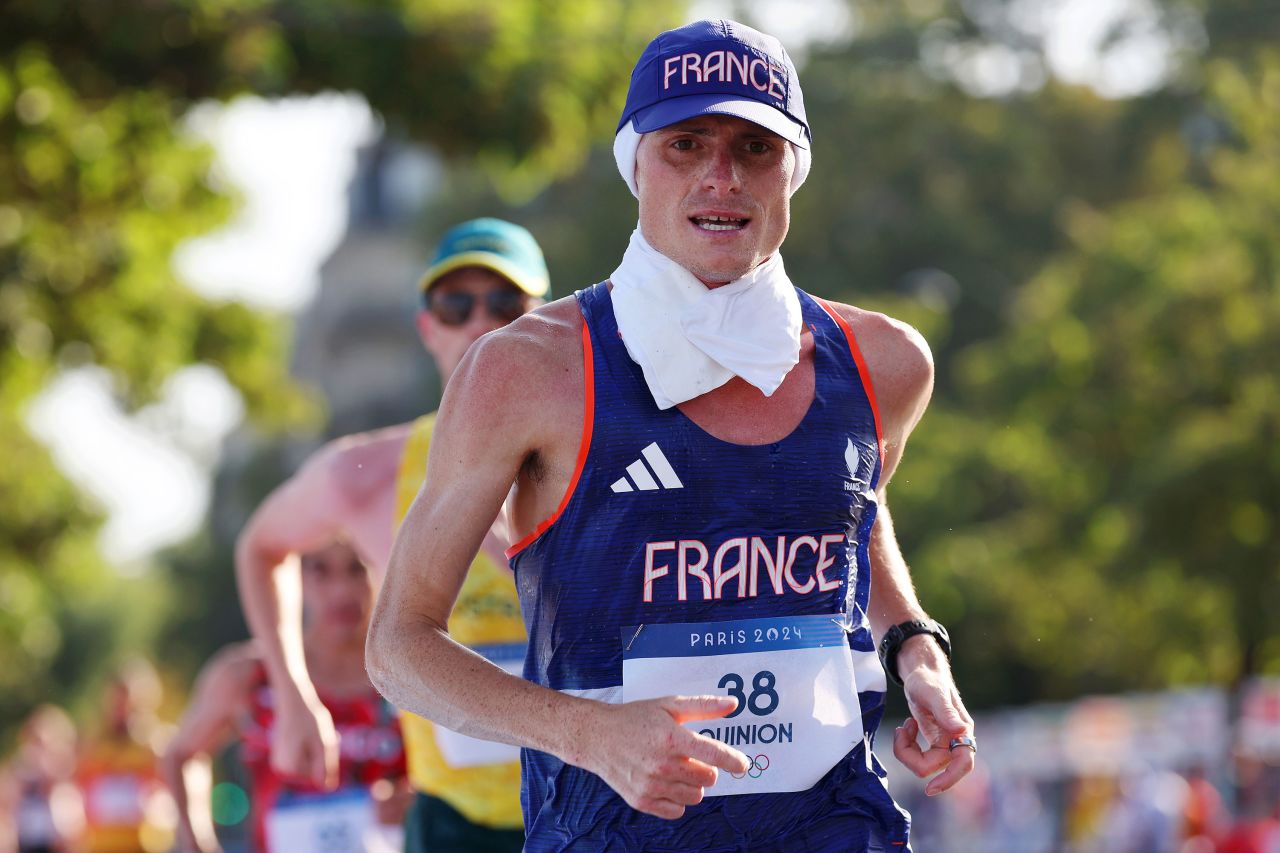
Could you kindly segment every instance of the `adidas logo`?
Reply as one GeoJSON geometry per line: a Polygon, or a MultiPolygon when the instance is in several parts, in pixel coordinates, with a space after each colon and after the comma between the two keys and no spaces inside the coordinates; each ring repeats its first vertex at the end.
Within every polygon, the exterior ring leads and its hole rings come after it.
{"type": "Polygon", "coordinates": [[[641,490],[680,489],[684,486],[655,441],[641,451],[641,457],[626,467],[626,471],[630,478],[623,476],[611,484],[613,493],[622,493],[631,492],[637,489],[641,490]]]}

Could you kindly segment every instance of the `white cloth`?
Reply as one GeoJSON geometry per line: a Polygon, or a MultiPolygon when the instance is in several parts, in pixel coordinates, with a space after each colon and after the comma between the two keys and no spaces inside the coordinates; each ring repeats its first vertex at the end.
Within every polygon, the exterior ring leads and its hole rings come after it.
{"type": "Polygon", "coordinates": [[[777,253],[746,276],[719,287],[709,289],[695,276],[648,244],[637,226],[619,267],[611,274],[613,309],[629,356],[642,368],[649,389],[659,409],[667,409],[719,387],[736,374],[769,396],[773,394],[799,359],[802,318],[798,296],[777,253]]]}
{"type": "MultiPolygon", "coordinates": [[[[642,135],[635,130],[632,122],[628,122],[616,134],[613,148],[616,166],[634,197],[638,197],[638,190],[635,177],[636,155],[642,135]]],[[[811,151],[789,143],[795,156],[795,164],[790,184],[790,191],[792,195],[804,182],[809,172],[811,164],[811,151]]]]}

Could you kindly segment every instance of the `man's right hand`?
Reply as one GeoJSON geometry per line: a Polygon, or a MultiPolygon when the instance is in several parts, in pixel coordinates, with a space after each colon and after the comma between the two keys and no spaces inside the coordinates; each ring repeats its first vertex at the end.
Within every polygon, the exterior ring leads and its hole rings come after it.
{"type": "Polygon", "coordinates": [[[697,734],[683,727],[684,722],[725,717],[737,707],[736,699],[723,696],[670,697],[601,706],[580,747],[586,751],[580,766],[598,775],[634,809],[673,821],[683,816],[686,807],[702,802],[705,788],[715,785],[719,769],[744,774],[749,768],[748,759],[740,752],[716,740],[697,734]]]}
{"type": "Polygon", "coordinates": [[[288,778],[302,779],[327,791],[337,788],[339,755],[338,736],[330,713],[317,698],[308,699],[296,693],[277,702],[271,736],[271,765],[274,771],[288,778]]]}

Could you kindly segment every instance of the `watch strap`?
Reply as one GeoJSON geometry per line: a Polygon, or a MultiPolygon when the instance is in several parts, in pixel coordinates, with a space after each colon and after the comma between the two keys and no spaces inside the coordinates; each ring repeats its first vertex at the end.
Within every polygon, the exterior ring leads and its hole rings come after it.
{"type": "Polygon", "coordinates": [[[949,662],[951,658],[951,647],[949,635],[944,626],[934,620],[909,620],[895,625],[887,630],[878,647],[879,658],[888,677],[896,684],[902,685],[903,681],[898,671],[897,658],[903,643],[911,637],[923,634],[933,636],[949,662]]]}

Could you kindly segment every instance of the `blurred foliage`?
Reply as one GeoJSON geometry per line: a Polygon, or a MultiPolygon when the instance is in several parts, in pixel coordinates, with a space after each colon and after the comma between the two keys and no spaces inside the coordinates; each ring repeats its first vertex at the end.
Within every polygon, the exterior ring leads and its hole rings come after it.
{"type": "Polygon", "coordinates": [[[335,90],[356,90],[412,138],[427,142],[445,154],[481,162],[511,197],[526,197],[553,178],[576,171],[593,141],[614,129],[634,58],[654,32],[675,23],[684,4],[675,0],[609,3],[580,0],[517,3],[512,0],[348,0],[320,3],[291,0],[94,0],[9,0],[0,37],[0,54],[31,43],[43,45],[77,92],[108,95],[124,88],[180,101],[225,97],[240,92],[277,95],[335,90]]]}
{"type": "MultiPolygon", "coordinates": [[[[974,707],[1202,681],[1230,684],[1249,672],[1280,671],[1280,631],[1266,609],[1280,599],[1278,403],[1280,144],[1280,11],[1263,0],[1153,3],[1174,69],[1154,90],[1114,101],[1047,75],[1046,44],[1015,0],[853,0],[855,36],[800,50],[806,99],[815,134],[815,172],[795,199],[786,266],[800,287],[903,317],[926,332],[939,363],[937,394],[890,491],[899,530],[926,606],[953,629],[961,687],[974,707]],[[1020,68],[1012,88],[980,93],[966,70],[992,56],[1020,68]]],[[[198,99],[345,89],[361,91],[397,137],[423,142],[453,158],[424,234],[469,215],[502,214],[529,226],[546,248],[558,296],[608,276],[622,253],[636,210],[607,149],[631,64],[646,39],[678,17],[681,4],[419,0],[316,3],[277,0],[11,1],[0,34],[0,431],[10,461],[0,471],[0,725],[38,697],[67,697],[123,644],[162,641],[172,664],[186,669],[239,631],[225,527],[166,556],[170,581],[116,578],[95,550],[97,511],[71,489],[22,427],[22,408],[58,369],[91,363],[110,368],[126,405],[145,403],[177,367],[197,361],[221,366],[258,419],[296,425],[309,404],[285,379],[279,321],[234,305],[208,304],[177,285],[167,265],[175,244],[224,223],[234,203],[205,184],[210,154],[176,130],[182,113],[198,99]]],[[[248,458],[222,493],[258,496],[296,459],[248,458]]]]}
{"type": "Polygon", "coordinates": [[[228,591],[218,572],[229,576],[227,554],[205,553],[198,570],[174,574],[184,593],[177,597],[157,574],[126,581],[105,564],[94,543],[102,512],[68,486],[44,448],[27,436],[23,422],[27,405],[58,371],[92,364],[110,371],[119,403],[132,410],[154,399],[175,370],[195,362],[216,366],[241,393],[254,422],[270,427],[298,426],[314,419],[315,402],[288,380],[285,322],[238,304],[206,301],[177,282],[169,265],[175,246],[227,222],[235,201],[208,183],[211,153],[182,130],[182,117],[196,101],[248,92],[268,94],[360,89],[396,126],[445,152],[482,163],[509,194],[527,194],[554,176],[577,168],[593,137],[612,130],[614,103],[623,96],[632,58],[656,22],[669,21],[678,4],[517,3],[500,0],[390,0],[325,4],[255,0],[99,0],[13,0],[5,4],[0,37],[0,432],[6,457],[0,482],[0,733],[39,699],[69,700],[119,653],[174,633],[167,611],[186,617],[202,599],[188,588],[228,591]]]}
{"type": "MultiPolygon", "coordinates": [[[[1280,597],[1280,451],[1280,385],[1275,377],[1280,351],[1280,125],[1280,53],[1260,58],[1254,75],[1220,59],[1207,66],[1207,102],[1227,134],[1196,171],[1203,179],[1171,181],[1166,187],[1101,211],[1077,202],[1063,219],[1069,241],[1016,296],[1006,333],[958,355],[956,397],[927,420],[911,450],[909,516],[934,519],[917,538],[918,581],[925,590],[946,589],[935,610],[963,625],[972,645],[964,664],[970,682],[1004,701],[1070,697],[1086,691],[1210,682],[1229,684],[1251,672],[1280,670],[1280,632],[1273,614],[1280,597]]],[[[1178,177],[1191,169],[1195,153],[1173,135],[1152,150],[1178,177]]]]}
{"type": "Polygon", "coordinates": [[[168,263],[175,246],[224,222],[232,207],[205,184],[211,153],[184,138],[176,126],[174,106],[162,92],[126,89],[90,96],[76,90],[44,45],[29,43],[0,55],[0,230],[0,426],[6,454],[0,480],[0,632],[6,639],[0,671],[0,720],[43,698],[60,697],[107,663],[115,648],[149,639],[141,625],[158,626],[160,612],[135,609],[149,598],[167,594],[153,583],[120,580],[104,563],[94,543],[100,514],[68,486],[43,447],[28,438],[23,423],[26,405],[59,370],[94,364],[110,371],[120,402],[132,409],[155,398],[167,377],[184,365],[203,362],[220,368],[244,395],[250,408],[263,422],[295,423],[312,405],[288,380],[281,322],[236,304],[211,304],[178,284],[168,263]]]}

